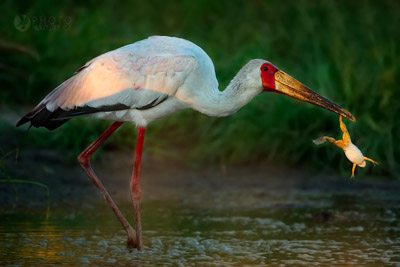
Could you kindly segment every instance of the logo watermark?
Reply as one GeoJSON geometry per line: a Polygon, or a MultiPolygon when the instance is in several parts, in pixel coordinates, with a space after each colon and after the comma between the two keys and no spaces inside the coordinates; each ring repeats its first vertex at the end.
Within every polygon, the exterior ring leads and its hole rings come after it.
{"type": "Polygon", "coordinates": [[[14,25],[17,30],[24,32],[30,29],[37,31],[64,31],[69,30],[71,26],[72,18],[68,16],[37,16],[17,15],[14,19],[14,25]]]}

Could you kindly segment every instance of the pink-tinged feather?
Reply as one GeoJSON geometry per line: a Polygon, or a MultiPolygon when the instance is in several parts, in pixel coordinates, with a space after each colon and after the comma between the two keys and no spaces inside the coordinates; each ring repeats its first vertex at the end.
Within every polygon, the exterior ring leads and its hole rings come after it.
{"type": "Polygon", "coordinates": [[[109,97],[129,88],[135,89],[135,91],[141,92],[140,88],[155,91],[164,94],[173,95],[179,87],[183,85],[187,77],[192,71],[196,63],[196,59],[192,56],[177,55],[147,56],[143,57],[134,53],[127,53],[127,51],[122,49],[118,49],[100,56],[94,59],[87,64],[77,73],[54,90],[43,101],[49,110],[54,110],[59,107],[65,110],[68,110],[78,106],[83,106],[92,101],[109,97]],[[176,74],[179,73],[181,74],[177,79],[176,74]]]}

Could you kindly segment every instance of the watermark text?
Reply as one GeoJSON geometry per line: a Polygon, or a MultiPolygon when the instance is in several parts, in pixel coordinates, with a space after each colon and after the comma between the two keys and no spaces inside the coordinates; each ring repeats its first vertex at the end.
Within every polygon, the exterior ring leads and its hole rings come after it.
{"type": "Polygon", "coordinates": [[[65,31],[70,29],[72,20],[71,16],[37,16],[17,15],[14,19],[14,25],[17,30],[24,32],[28,30],[43,31],[65,31]]]}

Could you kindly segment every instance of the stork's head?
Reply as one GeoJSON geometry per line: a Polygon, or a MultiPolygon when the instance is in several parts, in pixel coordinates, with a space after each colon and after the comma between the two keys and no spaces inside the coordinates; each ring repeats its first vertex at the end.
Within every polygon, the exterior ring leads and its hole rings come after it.
{"type": "Polygon", "coordinates": [[[289,96],[297,99],[303,101],[311,103],[319,106],[336,113],[352,121],[355,121],[355,117],[348,111],[344,109],[338,105],[316,93],[295,79],[279,69],[269,62],[263,61],[259,66],[260,74],[262,83],[263,91],[268,92],[273,92],[289,96]]]}

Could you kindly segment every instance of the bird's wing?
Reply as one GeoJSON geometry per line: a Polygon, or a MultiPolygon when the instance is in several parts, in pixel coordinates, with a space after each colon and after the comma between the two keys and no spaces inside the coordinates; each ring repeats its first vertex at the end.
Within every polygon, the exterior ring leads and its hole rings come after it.
{"type": "Polygon", "coordinates": [[[64,82],[45,97],[34,110],[27,114],[18,122],[18,126],[29,121],[36,127],[43,126],[41,122],[67,119],[76,116],[99,112],[129,109],[148,109],[160,103],[173,94],[182,86],[196,64],[196,57],[189,55],[174,53],[158,53],[152,54],[147,51],[138,51],[133,44],[104,54],[88,62],[76,72],[74,76],[64,82]]]}
{"type": "Polygon", "coordinates": [[[65,110],[70,110],[78,107],[87,106],[100,109],[101,106],[124,105],[130,108],[139,108],[148,105],[159,98],[163,98],[167,95],[174,95],[177,90],[184,84],[186,78],[191,72],[196,61],[194,57],[183,55],[157,55],[144,57],[122,49],[118,49],[100,56],[90,61],[84,66],[72,77],[66,81],[49,94],[41,103],[46,105],[46,107],[49,111],[53,111],[58,108],[65,110]]]}

